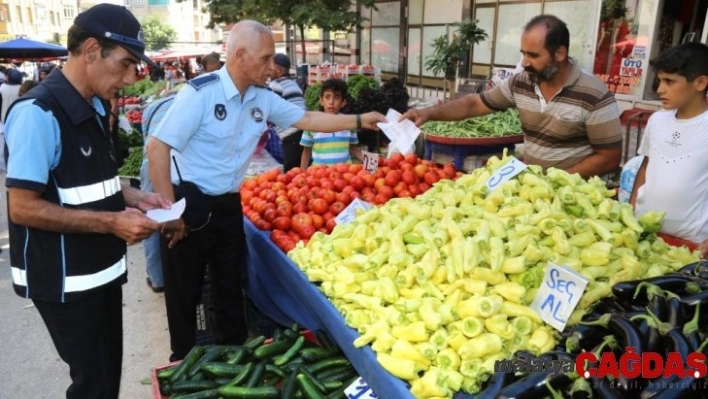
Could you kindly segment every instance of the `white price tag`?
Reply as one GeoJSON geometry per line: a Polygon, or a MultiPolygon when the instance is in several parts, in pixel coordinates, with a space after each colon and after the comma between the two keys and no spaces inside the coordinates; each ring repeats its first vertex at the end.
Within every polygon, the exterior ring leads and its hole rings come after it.
{"type": "Polygon", "coordinates": [[[527,165],[515,158],[514,158],[505,165],[499,169],[491,176],[487,182],[487,186],[489,191],[490,192],[494,191],[499,185],[509,180],[517,175],[527,168],[527,165]]]}
{"type": "Polygon", "coordinates": [[[377,399],[378,397],[371,389],[361,376],[343,391],[348,399],[377,399]]]}
{"type": "Polygon", "coordinates": [[[389,109],[386,115],[387,122],[376,123],[390,140],[389,148],[393,148],[404,154],[409,154],[420,134],[420,129],[411,121],[406,119],[398,123],[398,121],[402,115],[393,109],[389,109]]]}
{"type": "Polygon", "coordinates": [[[377,154],[365,151],[362,151],[362,157],[364,168],[367,171],[371,173],[376,173],[378,166],[379,155],[377,154]]]}
{"type": "Polygon", "coordinates": [[[336,224],[345,224],[349,223],[354,220],[357,215],[357,210],[361,209],[365,211],[371,208],[372,205],[368,203],[357,198],[355,198],[340,214],[335,217],[336,224]]]}
{"type": "Polygon", "coordinates": [[[570,316],[579,302],[589,281],[572,269],[566,266],[559,266],[549,262],[545,272],[544,279],[538,291],[530,308],[536,311],[544,321],[558,330],[563,331],[570,316]]]}

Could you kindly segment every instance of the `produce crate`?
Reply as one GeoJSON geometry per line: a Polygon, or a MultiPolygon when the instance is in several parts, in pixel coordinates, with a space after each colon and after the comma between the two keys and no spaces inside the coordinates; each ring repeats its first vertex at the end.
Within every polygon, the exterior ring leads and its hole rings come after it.
{"type": "MultiPolygon", "coordinates": [[[[162,395],[160,391],[160,387],[159,382],[157,376],[159,372],[168,368],[178,365],[182,361],[176,361],[165,365],[156,367],[151,370],[151,383],[152,399],[168,399],[168,396],[162,395]]],[[[304,336],[307,341],[314,343],[319,346],[319,343],[315,335],[311,331],[307,330],[303,330],[299,333],[304,336]]],[[[272,339],[268,339],[263,343],[268,343],[272,341],[272,339]]]]}
{"type": "Polygon", "coordinates": [[[210,278],[205,277],[205,278],[202,288],[202,294],[199,302],[196,308],[196,345],[202,345],[213,344],[217,342],[215,323],[214,306],[213,302],[210,278]]]}
{"type": "Polygon", "coordinates": [[[424,147],[424,159],[443,164],[452,162],[456,169],[467,171],[483,166],[490,157],[494,155],[501,155],[506,147],[510,153],[514,153],[515,144],[487,145],[475,145],[445,144],[433,141],[426,137],[424,147]]]}

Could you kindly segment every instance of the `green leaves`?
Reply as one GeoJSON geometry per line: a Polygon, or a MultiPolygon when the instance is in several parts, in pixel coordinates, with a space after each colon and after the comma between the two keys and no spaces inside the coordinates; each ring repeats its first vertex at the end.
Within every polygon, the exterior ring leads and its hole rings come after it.
{"type": "Polygon", "coordinates": [[[472,46],[487,38],[487,33],[482,29],[477,26],[477,20],[467,20],[452,25],[457,28],[451,41],[447,35],[443,35],[433,40],[432,45],[434,50],[432,55],[426,58],[425,66],[436,76],[441,74],[448,80],[454,79],[460,62],[465,59],[472,46]]]}
{"type": "Polygon", "coordinates": [[[158,16],[154,15],[143,18],[141,24],[144,35],[147,50],[153,51],[168,48],[175,39],[177,35],[176,30],[171,25],[163,23],[158,16]]]}

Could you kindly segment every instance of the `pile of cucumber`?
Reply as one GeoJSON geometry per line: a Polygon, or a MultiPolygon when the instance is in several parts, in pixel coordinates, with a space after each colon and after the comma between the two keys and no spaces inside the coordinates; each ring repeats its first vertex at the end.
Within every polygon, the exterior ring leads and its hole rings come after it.
{"type": "Polygon", "coordinates": [[[161,393],[172,399],[262,398],[290,398],[323,399],[346,398],[343,390],[358,378],[358,374],[341,352],[323,333],[317,333],[317,339],[321,347],[309,341],[294,327],[276,330],[272,340],[268,340],[263,336],[257,337],[240,346],[211,345],[194,347],[179,364],[159,371],[157,375],[161,393]]]}

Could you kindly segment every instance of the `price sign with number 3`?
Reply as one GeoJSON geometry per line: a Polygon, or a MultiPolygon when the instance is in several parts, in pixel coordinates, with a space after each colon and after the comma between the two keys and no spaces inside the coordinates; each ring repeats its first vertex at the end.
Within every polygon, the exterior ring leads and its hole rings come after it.
{"type": "Polygon", "coordinates": [[[520,173],[527,168],[527,165],[515,158],[514,158],[505,165],[499,169],[491,176],[487,182],[488,191],[491,192],[495,190],[498,186],[514,177],[520,173]]]}
{"type": "Polygon", "coordinates": [[[362,157],[364,169],[370,173],[376,173],[378,168],[379,156],[378,154],[365,151],[362,151],[362,157]]]}

